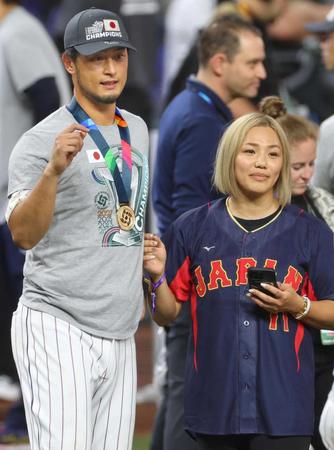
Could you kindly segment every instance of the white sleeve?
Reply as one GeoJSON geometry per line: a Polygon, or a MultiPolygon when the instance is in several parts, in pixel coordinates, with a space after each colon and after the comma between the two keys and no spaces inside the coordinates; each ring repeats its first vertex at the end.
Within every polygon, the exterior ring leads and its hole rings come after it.
{"type": "Polygon", "coordinates": [[[320,421],[319,430],[324,444],[328,450],[334,449],[334,404],[330,396],[329,396],[322,412],[320,421]]]}
{"type": "Polygon", "coordinates": [[[332,116],[322,123],[320,127],[319,136],[317,146],[317,154],[315,162],[315,171],[311,182],[316,186],[320,187],[334,194],[334,163],[332,155],[332,144],[334,137],[334,116],[332,116]]]}
{"type": "Polygon", "coordinates": [[[12,194],[9,199],[8,205],[6,210],[5,217],[8,224],[8,222],[10,217],[13,211],[18,204],[28,196],[31,191],[32,190],[21,190],[23,191],[18,191],[12,194]]]}

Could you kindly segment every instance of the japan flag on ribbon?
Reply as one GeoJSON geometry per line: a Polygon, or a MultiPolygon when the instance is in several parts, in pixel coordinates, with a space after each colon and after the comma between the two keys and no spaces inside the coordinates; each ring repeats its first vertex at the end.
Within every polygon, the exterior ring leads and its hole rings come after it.
{"type": "Polygon", "coordinates": [[[105,31],[120,31],[119,23],[118,20],[105,19],[103,20],[104,26],[105,31]]]}
{"type": "Polygon", "coordinates": [[[91,150],[86,150],[86,152],[89,163],[99,163],[103,161],[105,161],[104,160],[103,156],[99,149],[95,149],[91,150]]]}

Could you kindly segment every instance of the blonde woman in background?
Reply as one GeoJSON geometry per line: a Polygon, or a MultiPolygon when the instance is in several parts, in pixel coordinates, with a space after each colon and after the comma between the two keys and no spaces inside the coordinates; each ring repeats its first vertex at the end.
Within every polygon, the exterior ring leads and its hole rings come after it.
{"type": "MultiPolygon", "coordinates": [[[[334,230],[334,196],[326,190],[311,185],[310,181],[314,173],[318,132],[318,126],[307,118],[287,113],[282,100],[278,97],[272,96],[264,98],[260,104],[261,111],[272,116],[279,122],[286,134],[291,148],[290,154],[292,193],[291,202],[323,220],[334,230]]],[[[314,434],[311,442],[315,450],[325,450],[319,431],[320,416],[332,385],[333,378],[332,374],[334,358],[334,338],[331,333],[326,330],[313,330],[313,334],[315,365],[315,421],[314,434]]]]}

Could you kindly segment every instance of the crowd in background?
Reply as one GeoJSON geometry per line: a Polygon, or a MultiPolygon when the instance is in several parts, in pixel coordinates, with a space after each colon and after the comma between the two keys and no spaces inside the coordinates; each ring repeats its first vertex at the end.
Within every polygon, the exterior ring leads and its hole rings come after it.
{"type": "MultiPolygon", "coordinates": [[[[155,0],[143,1],[135,0],[89,1],[51,1],[46,3],[41,1],[23,0],[22,4],[43,22],[61,53],[64,25],[75,12],[93,5],[98,8],[108,8],[121,14],[129,31],[138,44],[138,54],[133,56],[130,63],[129,90],[124,92],[122,97],[124,104],[129,105],[144,118],[151,128],[157,128],[159,117],[166,104],[184,85],[184,80],[187,75],[196,71],[196,62],[189,63],[191,51],[196,42],[197,33],[213,16],[215,7],[220,4],[224,8],[228,1],[205,0],[194,3],[186,0],[155,0]],[[188,68],[183,66],[188,60],[188,68]]],[[[265,26],[270,50],[267,56],[272,64],[271,70],[280,94],[288,100],[289,108],[309,117],[319,123],[333,113],[330,100],[333,96],[334,76],[322,67],[318,41],[304,29],[304,23],[323,18],[332,2],[328,0],[316,0],[304,2],[294,0],[285,2],[291,4],[271,24],[265,26]]],[[[259,25],[267,19],[259,17],[255,24],[259,25]]]]}
{"type": "MultiPolygon", "coordinates": [[[[196,45],[200,31],[213,17],[231,13],[238,3],[245,3],[238,13],[262,31],[266,53],[265,66],[267,75],[254,98],[242,101],[237,100],[230,106],[234,117],[256,109],[259,101],[266,95],[278,95],[284,102],[289,113],[299,115],[319,126],[334,113],[334,68],[324,67],[319,42],[319,34],[314,34],[306,29],[305,25],[310,22],[323,21],[333,5],[332,0],[272,0],[268,2],[272,7],[267,17],[264,8],[252,11],[247,2],[206,0],[83,0],[22,0],[21,5],[44,25],[59,55],[63,50],[63,37],[65,24],[76,12],[93,6],[114,11],[122,16],[132,40],[136,43],[137,52],[130,55],[128,81],[117,105],[141,116],[147,124],[151,133],[151,165],[154,169],[156,138],[159,133],[160,119],[168,104],[185,88],[187,78],[198,71],[197,49],[196,45]]],[[[1,241],[1,229],[0,225],[0,250],[6,248],[11,260],[16,257],[15,268],[9,268],[9,259],[1,261],[0,283],[3,287],[0,292],[1,301],[0,312],[0,338],[3,343],[0,354],[0,398],[20,402],[13,409],[5,428],[0,434],[0,441],[6,442],[8,436],[25,437],[24,417],[14,365],[11,356],[9,333],[12,313],[15,309],[22,283],[22,267],[24,254],[8,250],[8,236],[1,241]],[[11,282],[7,285],[7,277],[10,272],[11,282]],[[13,293],[12,285],[20,287],[13,293]]],[[[61,96],[58,88],[58,101],[39,114],[34,116],[32,124],[48,114],[70,98],[70,79],[61,96]]],[[[5,167],[8,163],[8,154],[4,154],[3,142],[0,143],[0,189],[6,181],[5,167]]],[[[151,232],[158,232],[153,208],[149,208],[148,223],[151,232]]],[[[5,114],[12,100],[2,101],[0,115],[5,114]]],[[[157,400],[164,388],[165,380],[164,375],[158,387],[157,400]]],[[[35,90],[28,93],[29,102],[33,103],[35,90]]],[[[164,343],[164,335],[161,342],[157,340],[157,354],[164,343]]],[[[18,96],[27,94],[25,85],[18,96]]],[[[47,68],[42,78],[50,78],[47,68]]],[[[312,140],[317,140],[317,132],[313,132],[312,140]]],[[[44,92],[52,92],[48,84],[44,92]]],[[[316,450],[326,448],[320,443],[316,450]]],[[[29,107],[24,99],[22,107],[29,107]]],[[[0,204],[0,213],[4,206],[0,204]]],[[[262,2],[257,0],[253,4],[262,2]]]]}

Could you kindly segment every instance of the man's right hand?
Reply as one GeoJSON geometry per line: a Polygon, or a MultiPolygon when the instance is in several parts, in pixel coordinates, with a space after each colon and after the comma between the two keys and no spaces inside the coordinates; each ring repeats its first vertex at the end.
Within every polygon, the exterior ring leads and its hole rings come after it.
{"type": "Polygon", "coordinates": [[[73,123],[62,131],[56,138],[52,153],[51,158],[45,169],[45,175],[57,176],[61,175],[64,171],[71,163],[73,159],[81,150],[83,145],[84,139],[88,133],[89,130],[84,126],[77,123],[73,123]]]}

